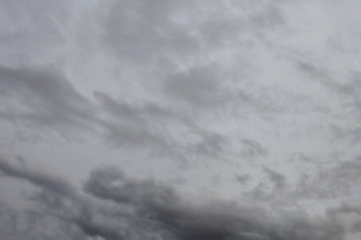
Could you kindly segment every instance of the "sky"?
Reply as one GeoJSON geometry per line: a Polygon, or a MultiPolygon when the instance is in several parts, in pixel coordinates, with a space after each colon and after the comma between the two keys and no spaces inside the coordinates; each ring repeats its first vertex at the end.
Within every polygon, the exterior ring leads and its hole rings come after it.
{"type": "Polygon", "coordinates": [[[124,240],[352,240],[361,238],[361,60],[361,2],[354,0],[261,0],[257,1],[241,0],[34,0],[0,0],[0,239],[9,240],[124,240]]]}

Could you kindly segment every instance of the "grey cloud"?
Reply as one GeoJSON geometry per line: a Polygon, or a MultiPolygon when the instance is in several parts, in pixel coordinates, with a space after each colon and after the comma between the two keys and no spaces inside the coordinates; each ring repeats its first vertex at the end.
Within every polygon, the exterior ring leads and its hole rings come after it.
{"type": "Polygon", "coordinates": [[[34,210],[16,210],[4,204],[0,204],[0,238],[6,240],[18,240],[22,239],[33,240],[65,239],[74,240],[86,240],[87,236],[78,229],[73,227],[67,223],[63,222],[59,222],[59,219],[55,218],[44,213],[40,211],[34,210]]]}
{"type": "Polygon", "coordinates": [[[107,133],[106,138],[117,146],[139,147],[140,146],[151,146],[155,148],[163,148],[168,145],[162,136],[151,131],[151,128],[158,125],[162,120],[166,120],[173,117],[173,113],[167,109],[162,108],[156,104],[146,103],[141,106],[136,106],[123,102],[118,102],[116,101],[106,94],[99,92],[95,92],[94,95],[101,103],[105,113],[109,116],[98,122],[106,129],[107,133]]]}
{"type": "Polygon", "coordinates": [[[64,77],[49,70],[43,69],[17,68],[12,68],[0,66],[0,99],[4,104],[0,114],[0,118],[17,122],[17,121],[39,125],[72,127],[70,126],[85,127],[89,127],[89,121],[93,120],[92,111],[92,107],[90,103],[76,91],[72,85],[64,77]]]}
{"type": "Polygon", "coordinates": [[[241,33],[240,32],[244,26],[244,21],[234,21],[234,19],[215,19],[213,20],[207,21],[202,24],[199,29],[202,34],[202,43],[205,42],[212,46],[221,46],[225,44],[230,41],[237,39],[237,35],[241,33]]]}
{"type": "Polygon", "coordinates": [[[119,240],[126,239],[119,231],[119,229],[115,227],[111,227],[103,224],[99,224],[87,221],[85,221],[81,219],[76,219],[72,221],[72,222],[76,224],[79,228],[81,228],[84,233],[88,236],[95,237],[99,236],[107,240],[119,240]]]}
{"type": "Polygon", "coordinates": [[[241,175],[237,175],[236,177],[236,181],[240,182],[242,184],[246,184],[250,179],[250,178],[249,174],[245,174],[241,175]]]}
{"type": "Polygon", "coordinates": [[[172,98],[179,99],[190,104],[194,107],[214,107],[218,106],[224,101],[226,96],[223,92],[223,90],[220,84],[220,77],[218,72],[213,69],[206,67],[202,67],[198,68],[194,68],[185,73],[179,73],[168,76],[165,85],[164,92],[172,98]]]}
{"type": "MultiPolygon", "coordinates": [[[[84,191],[95,198],[87,204],[77,198],[70,198],[74,204],[70,205],[65,203],[47,210],[41,210],[40,215],[47,218],[52,216],[67,225],[68,230],[62,233],[72,232],[70,237],[76,235],[76,229],[71,230],[71,225],[77,226],[86,235],[93,237],[98,236],[108,240],[133,239],[159,237],[163,239],[173,239],[196,240],[200,239],[235,240],[300,240],[304,239],[321,240],[343,240],[345,235],[343,226],[333,218],[313,220],[305,215],[291,214],[287,215],[271,216],[265,211],[259,208],[242,206],[234,202],[204,199],[200,202],[188,201],[191,199],[182,197],[172,188],[154,181],[133,179],[129,178],[121,171],[114,167],[105,167],[92,171],[89,180],[84,183],[84,191]],[[110,202],[104,201],[92,201],[97,199],[112,200],[116,205],[110,208],[110,202]]],[[[9,175],[16,178],[25,179],[42,188],[50,198],[52,194],[63,194],[67,199],[71,195],[67,187],[70,183],[64,184],[63,180],[46,176],[36,171],[26,174],[12,166],[2,159],[1,169],[9,175]],[[42,179],[49,179],[50,183],[44,184],[42,179]]],[[[33,198],[37,203],[47,205],[52,204],[42,198],[33,198]]],[[[39,227],[33,226],[35,230],[39,227]]]]}
{"type": "Polygon", "coordinates": [[[233,103],[235,103],[233,106],[233,111],[239,115],[243,117],[247,117],[247,113],[251,113],[256,112],[262,115],[276,116],[286,111],[287,107],[283,104],[276,102],[266,89],[258,89],[256,95],[255,92],[247,91],[247,89],[243,89],[234,94],[231,98],[233,103]]]}
{"type": "Polygon", "coordinates": [[[267,173],[271,181],[272,181],[276,188],[280,189],[284,188],[286,184],[286,180],[285,176],[281,174],[271,170],[265,167],[263,169],[265,173],[267,173]]]}
{"type": "Polygon", "coordinates": [[[241,208],[234,203],[226,202],[211,202],[199,205],[195,205],[183,201],[172,189],[157,185],[153,182],[146,181],[132,180],[126,177],[122,172],[112,169],[100,169],[93,172],[89,180],[85,185],[85,191],[98,197],[125,204],[134,204],[140,211],[142,218],[147,217],[151,220],[160,224],[161,228],[171,232],[179,239],[243,239],[247,240],[264,239],[276,240],[297,239],[343,239],[343,228],[336,222],[326,222],[316,227],[305,219],[295,217],[294,219],[287,219],[283,226],[271,221],[264,212],[254,209],[241,208]]]}
{"type": "Polygon", "coordinates": [[[315,175],[309,175],[303,174],[300,179],[294,191],[294,197],[300,198],[314,198],[318,199],[333,198],[333,199],[345,196],[348,196],[359,193],[358,187],[361,182],[361,162],[360,157],[355,157],[354,159],[346,161],[339,161],[335,166],[324,169],[319,170],[315,175]]]}
{"type": "MultiPolygon", "coordinates": [[[[40,172],[40,171],[25,169],[21,169],[14,166],[4,159],[1,159],[0,164],[0,168],[1,172],[11,177],[26,180],[36,186],[40,187],[43,190],[28,198],[31,200],[46,206],[46,210],[42,210],[41,214],[47,216],[52,216],[58,219],[55,223],[58,225],[62,223],[73,223],[81,229],[87,236],[100,236],[107,240],[119,239],[120,233],[114,229],[96,222],[93,219],[93,210],[94,206],[90,200],[79,195],[74,186],[64,179],[40,172]]],[[[41,232],[35,232],[37,238],[41,237],[41,232]]],[[[51,226],[56,229],[57,229],[57,226],[51,226]]],[[[9,234],[14,235],[14,233],[10,233],[9,234]]]]}
{"type": "Polygon", "coordinates": [[[162,138],[152,133],[148,130],[146,126],[139,126],[133,125],[121,124],[117,122],[108,122],[104,121],[102,125],[107,129],[106,139],[116,146],[139,147],[144,147],[151,146],[157,148],[161,148],[166,145],[162,138]]]}
{"type": "MultiPolygon", "coordinates": [[[[359,120],[361,117],[361,96],[360,98],[361,90],[361,72],[357,71],[353,72],[351,72],[349,77],[345,83],[341,85],[335,85],[334,87],[337,92],[344,98],[344,105],[345,109],[349,109],[348,113],[351,113],[355,115],[359,120]]],[[[358,141],[361,139],[357,139],[358,141]]]]}
{"type": "Polygon", "coordinates": [[[224,152],[224,146],[225,146],[227,142],[225,138],[225,137],[220,134],[208,132],[205,132],[200,134],[203,140],[198,143],[191,146],[191,149],[194,149],[195,153],[198,154],[210,157],[217,157],[222,153],[224,152]]]}
{"type": "MultiPolygon", "coordinates": [[[[303,94],[291,84],[279,84],[278,79],[296,75],[282,56],[294,53],[295,48],[305,54],[316,51],[310,58],[320,56],[318,50],[304,45],[298,31],[304,23],[301,15],[283,18],[282,4],[286,3],[286,10],[292,10],[302,5],[275,0],[253,1],[212,1],[206,0],[182,1],[152,0],[66,1],[43,0],[0,0],[0,121],[15,127],[12,131],[54,129],[78,134],[77,129],[98,129],[113,146],[126,148],[116,150],[127,154],[129,149],[154,158],[163,157],[167,159],[181,158],[192,162],[196,159],[218,160],[217,165],[235,161],[239,158],[254,160],[239,164],[255,164],[269,156],[282,158],[289,150],[269,149],[263,144],[275,138],[301,136],[295,142],[302,142],[301,153],[307,148],[322,153],[325,149],[314,146],[307,139],[317,140],[324,133],[303,134],[303,128],[325,118],[315,118],[311,95],[298,103],[294,95],[303,94]],[[81,95],[69,81],[81,81],[90,76],[94,85],[85,87],[88,90],[99,84],[104,92],[95,92],[95,97],[100,103],[98,108],[81,95]],[[72,77],[71,79],[47,69],[38,69],[23,66],[45,65],[51,62],[72,77]],[[248,135],[257,134],[232,144],[243,127],[248,135]],[[262,125],[261,130],[247,131],[252,120],[262,125]],[[289,21],[293,25],[285,31],[275,29],[289,21]],[[122,88],[122,94],[131,89],[136,91],[117,96],[117,88],[122,88]],[[21,67],[7,67],[20,63],[21,67]],[[238,121],[245,126],[236,127],[238,121]],[[268,139],[259,141],[261,135],[268,139]],[[298,112],[299,103],[303,108],[298,112]],[[279,114],[292,109],[286,114],[279,114]]],[[[174,188],[149,180],[132,179],[123,172],[112,168],[94,170],[81,190],[63,178],[31,169],[21,156],[12,164],[0,158],[0,175],[24,180],[37,186],[36,191],[29,199],[37,206],[39,214],[4,213],[0,218],[10,223],[0,227],[20,232],[10,236],[0,231],[0,239],[87,239],[132,239],[175,239],[304,240],[345,239],[342,223],[328,216],[315,220],[292,213],[293,217],[279,217],[275,207],[270,214],[265,211],[221,200],[215,201],[187,199],[174,188]],[[53,235],[40,228],[45,222],[52,222],[53,235]],[[19,222],[17,228],[11,225],[14,218],[19,222]],[[28,217],[37,224],[24,223],[28,217]],[[63,235],[61,224],[66,225],[63,235]]],[[[266,168],[260,170],[268,183],[255,188],[253,197],[267,200],[256,204],[272,203],[276,200],[292,201],[298,197],[312,199],[334,197],[355,193],[360,182],[359,159],[337,163],[334,168],[322,169],[317,175],[302,179],[294,192],[284,175],[276,169],[266,168]]],[[[356,72],[342,84],[334,82],[329,71],[309,61],[297,61],[299,69],[313,80],[317,79],[337,94],[324,97],[329,114],[346,113],[346,117],[324,119],[339,124],[331,130],[341,142],[350,139],[355,152],[361,136],[359,127],[348,127],[360,117],[360,76],[356,72]],[[327,106],[327,97],[338,97],[332,106],[327,106]]],[[[18,144],[8,151],[39,154],[42,139],[34,149],[30,143],[18,144]]],[[[89,156],[95,161],[100,155],[83,152],[84,148],[66,145],[74,149],[64,155],[89,156]]],[[[14,139],[4,128],[2,143],[14,139]]],[[[248,183],[249,175],[237,176],[240,183],[248,183]]],[[[334,64],[334,58],[328,56],[320,62],[334,64]]],[[[310,90],[316,96],[322,87],[310,90]]],[[[46,131],[39,131],[39,136],[49,136],[46,131]]],[[[354,61],[343,55],[346,63],[354,61]]],[[[343,144],[340,151],[347,151],[343,144]]],[[[38,161],[46,161],[43,155],[38,161]]]]}
{"type": "Polygon", "coordinates": [[[0,30],[0,63],[9,62],[22,63],[29,60],[37,62],[43,60],[44,57],[49,55],[56,56],[57,52],[49,51],[50,49],[63,46],[67,39],[63,32],[67,27],[72,10],[72,5],[71,1],[48,1],[44,0],[28,1],[9,1],[5,0],[0,2],[0,7],[2,10],[2,14],[0,30]]]}
{"type": "Polygon", "coordinates": [[[342,128],[335,125],[330,125],[329,127],[330,131],[333,136],[333,140],[338,141],[346,140],[350,142],[353,146],[361,141],[361,129],[360,127],[350,128],[342,128]]]}
{"type": "MultiPolygon", "coordinates": [[[[333,79],[331,71],[323,66],[319,66],[311,62],[300,61],[296,61],[297,65],[302,72],[313,78],[317,80],[330,91],[335,94],[339,100],[339,104],[341,104],[343,109],[342,113],[339,113],[339,117],[340,115],[351,114],[355,117],[360,118],[361,116],[360,112],[361,104],[361,100],[360,96],[361,90],[361,76],[360,72],[356,71],[350,71],[344,82],[340,83],[337,79],[333,79]]],[[[353,137],[353,141],[359,141],[358,137],[355,138],[351,132],[351,140],[353,137]]]]}
{"type": "Polygon", "coordinates": [[[260,156],[264,156],[267,154],[267,150],[260,144],[257,142],[253,140],[248,139],[244,139],[241,141],[243,147],[241,151],[241,153],[242,155],[250,157],[260,155],[260,156]]]}
{"type": "Polygon", "coordinates": [[[146,102],[139,106],[135,106],[131,104],[124,102],[118,102],[106,94],[101,92],[95,92],[94,95],[97,99],[99,99],[105,109],[112,114],[117,117],[124,121],[134,122],[144,124],[147,118],[151,117],[158,120],[161,118],[170,118],[175,116],[170,110],[163,108],[156,104],[152,103],[146,102]]]}
{"type": "Polygon", "coordinates": [[[273,1],[267,1],[259,3],[253,3],[242,1],[238,3],[234,2],[229,2],[225,4],[221,2],[197,1],[173,1],[171,2],[162,0],[152,1],[137,0],[137,1],[122,0],[115,2],[109,6],[111,9],[105,23],[106,29],[106,33],[104,37],[104,42],[117,52],[119,57],[142,61],[156,58],[160,56],[169,56],[176,55],[181,58],[185,54],[194,55],[194,53],[201,53],[204,49],[207,53],[215,46],[223,46],[229,41],[231,42],[239,40],[238,36],[244,29],[244,25],[248,25],[248,30],[253,31],[265,31],[272,27],[284,24],[282,13],[279,7],[280,4],[273,1]],[[248,8],[254,8],[255,11],[244,11],[248,8]],[[238,9],[237,15],[231,10],[238,9]],[[201,8],[206,5],[206,10],[201,8]]]}
{"type": "Polygon", "coordinates": [[[166,202],[174,202],[175,200],[174,192],[169,188],[157,186],[154,182],[148,181],[139,181],[128,179],[123,172],[113,167],[94,170],[91,174],[89,179],[84,186],[84,191],[92,194],[98,197],[106,199],[111,199],[120,203],[127,203],[138,204],[139,206],[148,205],[145,201],[154,202],[162,201],[162,205],[166,202]]]}
{"type": "Polygon", "coordinates": [[[342,162],[338,163],[335,167],[329,170],[321,171],[318,177],[319,182],[317,185],[321,187],[327,191],[329,195],[336,196],[341,196],[351,194],[357,192],[358,187],[361,182],[361,158],[357,156],[354,160],[342,162]]]}
{"type": "Polygon", "coordinates": [[[311,61],[295,60],[296,67],[306,76],[316,80],[317,81],[328,89],[334,92],[337,87],[338,89],[337,85],[332,78],[331,73],[328,69],[321,65],[316,64],[311,61]]]}
{"type": "Polygon", "coordinates": [[[176,158],[183,158],[188,154],[193,154],[204,157],[216,157],[224,151],[224,147],[227,143],[225,137],[221,134],[205,130],[203,127],[198,127],[190,115],[169,106],[162,106],[158,104],[149,102],[129,103],[122,101],[117,101],[106,94],[99,92],[95,92],[94,95],[101,103],[103,111],[107,116],[100,121],[101,125],[106,129],[107,139],[116,146],[135,147],[152,147],[152,151],[157,154],[170,156],[176,158]],[[177,128],[183,129],[200,139],[195,143],[183,144],[177,141],[177,138],[172,136],[172,128],[177,128]]]}
{"type": "Polygon", "coordinates": [[[16,159],[21,166],[25,167],[26,165],[26,160],[21,156],[16,156],[16,159]]]}
{"type": "Polygon", "coordinates": [[[190,36],[187,28],[171,20],[171,13],[178,11],[183,8],[184,2],[173,1],[171,2],[162,0],[148,1],[137,0],[137,1],[122,0],[114,2],[111,8],[106,24],[106,34],[104,38],[106,44],[111,46],[111,48],[117,52],[120,58],[127,58],[138,61],[153,59],[160,55],[165,54],[188,52],[197,50],[198,46],[197,40],[190,36]]]}
{"type": "Polygon", "coordinates": [[[4,159],[0,158],[0,171],[8,176],[12,177],[26,180],[35,185],[49,190],[59,194],[64,195],[70,197],[76,197],[76,189],[70,184],[66,181],[59,177],[52,176],[51,174],[43,173],[29,169],[30,168],[19,167],[15,166],[4,159]]]}
{"type": "Polygon", "coordinates": [[[285,24],[286,23],[284,19],[282,11],[276,1],[270,1],[266,3],[261,12],[258,12],[252,16],[251,20],[255,23],[255,25],[260,27],[261,28],[266,28],[266,29],[285,24]]]}

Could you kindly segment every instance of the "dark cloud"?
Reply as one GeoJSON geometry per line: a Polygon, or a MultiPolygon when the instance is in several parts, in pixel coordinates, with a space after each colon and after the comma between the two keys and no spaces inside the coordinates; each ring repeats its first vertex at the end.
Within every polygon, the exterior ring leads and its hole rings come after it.
{"type": "Polygon", "coordinates": [[[337,126],[331,124],[330,129],[335,141],[340,141],[345,140],[349,141],[352,145],[358,144],[361,140],[361,129],[360,127],[348,128],[341,128],[337,126]]]}
{"type": "Polygon", "coordinates": [[[240,142],[242,142],[243,149],[241,150],[241,154],[248,157],[257,156],[257,155],[264,156],[267,154],[267,150],[260,144],[257,142],[253,140],[248,139],[244,139],[240,142]]]}
{"type": "Polygon", "coordinates": [[[122,124],[118,122],[114,122],[104,121],[102,125],[106,128],[107,132],[106,137],[109,141],[117,146],[140,147],[144,147],[151,146],[157,148],[161,148],[167,144],[164,141],[161,137],[154,134],[146,128],[148,126],[140,125],[139,126],[132,124],[122,124]]]}
{"type": "MultiPolygon", "coordinates": [[[[342,108],[342,113],[339,113],[337,117],[341,117],[347,115],[355,117],[358,119],[361,117],[360,111],[361,105],[361,100],[360,96],[361,90],[361,75],[359,71],[351,71],[345,76],[345,80],[340,81],[336,78],[332,77],[332,69],[328,69],[324,66],[320,66],[311,62],[300,61],[296,61],[297,65],[301,71],[316,80],[321,84],[329,91],[337,97],[342,108]]],[[[350,133],[344,133],[350,136],[352,143],[359,141],[359,137],[350,130],[350,133]]]]}
{"type": "Polygon", "coordinates": [[[300,177],[299,181],[295,187],[294,191],[291,192],[293,198],[302,199],[306,198],[323,199],[337,199],[341,198],[345,196],[349,196],[358,195],[359,193],[358,187],[361,182],[361,161],[359,156],[351,160],[343,161],[338,161],[334,164],[329,164],[329,167],[327,163],[323,168],[318,167],[316,174],[309,174],[305,173],[300,177]]]}
{"type": "Polygon", "coordinates": [[[190,69],[189,72],[170,75],[167,79],[165,83],[165,87],[164,92],[173,98],[177,98],[194,106],[201,107],[215,107],[221,103],[225,100],[224,95],[222,88],[220,84],[220,80],[218,74],[214,69],[205,67],[203,68],[198,68],[190,69]]]}
{"type": "MultiPolygon", "coordinates": [[[[359,120],[361,117],[361,96],[360,98],[361,90],[361,72],[357,71],[352,71],[354,72],[350,72],[346,82],[342,84],[335,84],[334,88],[337,93],[342,97],[343,106],[345,110],[346,114],[350,114],[353,116],[357,117],[359,120]]],[[[360,138],[359,133],[355,134],[351,133],[351,138],[353,142],[359,142],[360,138]]]]}
{"type": "MultiPolygon", "coordinates": [[[[290,239],[299,240],[305,239],[320,240],[332,239],[337,240],[344,239],[344,231],[339,222],[333,219],[313,220],[303,215],[281,215],[276,218],[269,215],[266,211],[256,208],[242,206],[234,202],[215,200],[192,201],[188,198],[182,197],[171,187],[147,180],[130,179],[121,171],[113,167],[107,167],[94,170],[84,185],[84,191],[97,199],[112,200],[115,207],[109,208],[109,202],[89,200],[87,204],[77,198],[69,198],[76,205],[63,204],[39,213],[40,218],[54,216],[61,222],[73,224],[82,230],[84,234],[92,237],[99,236],[107,240],[111,240],[158,237],[164,239],[178,239],[191,240],[208,239],[271,240],[286,240],[290,239]],[[75,209],[70,208],[72,205],[75,209]]],[[[44,176],[41,172],[24,173],[3,159],[0,170],[12,177],[25,179],[42,188],[51,198],[51,194],[62,195],[67,199],[72,195],[69,184],[60,179],[49,176],[44,176]],[[46,185],[43,179],[48,179],[46,185]]],[[[32,199],[43,205],[50,205],[42,198],[32,199]]],[[[61,197],[58,201],[65,201],[61,197]]]]}
{"type": "Polygon", "coordinates": [[[0,159],[0,168],[1,172],[11,177],[22,179],[26,180],[35,185],[65,196],[71,197],[71,198],[76,196],[76,189],[70,184],[66,181],[59,177],[53,176],[52,174],[44,173],[27,168],[22,167],[18,167],[1,158],[0,159]]]}
{"type": "Polygon", "coordinates": [[[35,185],[26,196],[30,211],[16,210],[0,203],[0,239],[94,239],[243,240],[344,240],[350,232],[360,232],[360,221],[352,221],[351,227],[345,227],[344,215],[360,215],[359,207],[341,207],[317,218],[286,209],[301,208],[303,199],[324,208],[322,200],[335,201],[357,195],[361,170],[359,157],[331,160],[332,164],[321,162],[330,151],[339,151],[340,156],[355,155],[361,136],[360,125],[361,82],[356,60],[343,51],[323,53],[317,43],[339,38],[346,44],[350,38],[352,45],[356,38],[337,32],[337,23],[345,11],[331,12],[337,6],[333,2],[324,7],[323,2],[308,3],[276,0],[249,1],[169,0],[108,0],[104,1],[0,0],[0,118],[1,128],[0,148],[15,155],[13,163],[0,158],[0,174],[2,179],[9,177],[35,185]],[[252,207],[240,202],[214,199],[182,193],[179,189],[153,180],[132,178],[126,172],[113,167],[94,169],[81,188],[56,174],[37,170],[28,165],[33,157],[42,163],[50,161],[45,157],[61,150],[68,159],[65,165],[56,157],[49,162],[59,169],[74,167],[73,172],[97,161],[115,161],[102,158],[101,153],[113,156],[120,153],[128,159],[118,159],[130,168],[144,168],[143,161],[160,173],[159,179],[173,173],[164,172],[163,160],[181,159],[190,163],[186,173],[174,168],[190,189],[209,183],[208,188],[252,201],[252,207]],[[64,137],[71,133],[84,140],[81,147],[65,142],[61,147],[43,139],[52,136],[57,139],[59,131],[64,137]],[[284,161],[293,152],[300,153],[292,158],[301,168],[291,169],[302,176],[294,186],[284,172],[290,162],[284,161]],[[247,174],[236,176],[236,181],[244,185],[234,184],[235,165],[247,174]],[[90,95],[94,92],[95,104],[79,93],[90,95]],[[136,163],[128,158],[135,155],[144,156],[136,163]],[[103,140],[116,148],[104,149],[103,140]],[[280,145],[269,149],[264,143],[280,145]],[[217,171],[213,182],[207,178],[217,171]],[[332,137],[324,126],[330,126],[332,137]],[[159,166],[151,166],[153,158],[159,166]],[[291,66],[295,62],[298,72],[291,66]],[[313,171],[302,173],[307,168],[313,171]],[[228,185],[227,179],[234,182],[228,185]]]}
{"type": "Polygon", "coordinates": [[[0,114],[0,118],[13,122],[23,122],[41,126],[68,127],[89,127],[89,123],[93,118],[92,111],[92,107],[89,102],[76,91],[70,82],[60,75],[50,70],[44,69],[16,68],[12,68],[0,66],[0,99],[3,105],[0,114]]]}
{"type": "Polygon", "coordinates": [[[321,67],[314,64],[310,62],[307,62],[298,60],[297,62],[296,60],[296,65],[298,66],[299,70],[311,77],[321,80],[329,79],[328,71],[326,69],[322,69],[321,67]]]}
{"type": "Polygon", "coordinates": [[[233,202],[212,201],[208,201],[201,203],[193,203],[185,201],[171,188],[157,184],[152,181],[138,180],[130,179],[121,171],[111,168],[102,168],[92,172],[90,179],[84,184],[84,191],[100,198],[112,200],[118,203],[128,205],[134,208],[137,213],[138,221],[145,221],[149,224],[154,224],[163,231],[167,231],[177,239],[244,239],[248,240],[259,239],[301,239],[305,238],[312,239],[343,239],[343,231],[341,226],[336,222],[326,222],[315,227],[309,220],[301,218],[288,219],[284,222],[279,220],[272,220],[267,216],[266,212],[251,208],[244,208],[233,202]]]}
{"type": "Polygon", "coordinates": [[[139,105],[128,103],[124,101],[120,102],[116,101],[106,94],[99,92],[95,92],[95,97],[101,102],[103,111],[107,116],[99,122],[106,131],[106,137],[113,145],[123,147],[151,147],[153,152],[159,152],[167,148],[172,152],[171,139],[165,134],[160,134],[158,129],[169,121],[174,121],[179,124],[186,124],[183,117],[179,117],[170,110],[153,103],[146,102],[139,105]]]}
{"type": "Polygon", "coordinates": [[[0,204],[0,238],[7,240],[18,240],[22,239],[33,240],[65,239],[74,240],[84,240],[88,237],[78,229],[65,222],[61,222],[58,218],[55,218],[43,212],[36,210],[23,210],[15,209],[5,204],[0,204]]]}
{"type": "Polygon", "coordinates": [[[249,174],[246,174],[242,175],[237,175],[236,177],[236,181],[241,183],[242,184],[246,184],[250,179],[250,178],[249,174]]]}
{"type": "Polygon", "coordinates": [[[267,173],[271,181],[274,185],[276,188],[281,189],[285,187],[286,183],[286,178],[285,176],[281,174],[271,170],[265,167],[263,169],[265,173],[267,173]]]}
{"type": "Polygon", "coordinates": [[[151,117],[157,120],[160,118],[167,118],[174,117],[173,112],[169,110],[154,103],[146,102],[138,106],[130,104],[126,102],[118,102],[108,95],[104,93],[100,92],[94,92],[95,97],[100,101],[103,106],[105,110],[109,111],[110,113],[119,118],[124,119],[124,121],[127,121],[139,123],[144,123],[147,118],[151,117]]]}
{"type": "Polygon", "coordinates": [[[220,134],[209,132],[204,132],[200,134],[202,138],[202,140],[198,143],[190,147],[193,148],[196,154],[197,154],[210,157],[217,157],[224,152],[224,147],[227,143],[225,137],[220,134]]]}
{"type": "Polygon", "coordinates": [[[261,11],[254,14],[251,19],[254,24],[259,27],[268,29],[277,26],[282,25],[286,23],[284,17],[283,18],[283,13],[279,5],[280,4],[275,1],[270,1],[265,3],[261,11]]]}
{"type": "Polygon", "coordinates": [[[222,134],[205,130],[203,126],[197,126],[191,115],[168,106],[162,106],[158,104],[145,101],[137,103],[130,103],[123,101],[117,101],[106,94],[99,92],[95,92],[94,95],[100,101],[103,111],[107,116],[99,122],[107,131],[106,136],[108,140],[117,146],[126,147],[151,147],[153,152],[160,155],[170,156],[176,158],[184,158],[185,155],[190,154],[203,157],[210,157],[215,158],[224,151],[224,147],[228,143],[222,134]],[[195,143],[183,144],[176,137],[172,135],[172,131],[177,128],[182,129],[198,139],[195,143]]]}

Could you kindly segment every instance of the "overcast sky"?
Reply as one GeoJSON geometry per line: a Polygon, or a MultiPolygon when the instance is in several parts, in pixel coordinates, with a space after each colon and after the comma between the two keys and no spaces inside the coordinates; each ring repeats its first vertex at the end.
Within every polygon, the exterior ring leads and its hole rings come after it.
{"type": "Polygon", "coordinates": [[[128,0],[0,0],[0,238],[6,240],[61,240],[134,240],[139,239],[162,240],[352,240],[361,238],[361,49],[361,2],[354,0],[128,0]]]}

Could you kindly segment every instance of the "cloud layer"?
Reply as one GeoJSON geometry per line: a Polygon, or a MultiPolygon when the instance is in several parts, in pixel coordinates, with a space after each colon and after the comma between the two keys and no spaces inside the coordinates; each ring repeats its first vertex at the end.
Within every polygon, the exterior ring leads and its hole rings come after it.
{"type": "Polygon", "coordinates": [[[351,240],[360,238],[360,211],[357,204],[360,200],[360,102],[360,76],[361,4],[351,0],[342,2],[318,0],[312,1],[264,0],[259,1],[231,0],[173,0],[75,0],[57,1],[53,0],[13,1],[0,0],[0,154],[0,205],[1,237],[5,239],[209,239],[283,240],[324,239],[351,240]]]}
{"type": "MultiPolygon", "coordinates": [[[[247,240],[262,239],[276,240],[291,239],[297,240],[302,239],[344,239],[345,228],[335,215],[336,211],[345,211],[336,209],[326,218],[311,219],[306,213],[281,213],[271,215],[261,208],[240,205],[233,201],[227,201],[216,199],[205,199],[201,201],[191,198],[183,198],[171,187],[149,180],[139,180],[129,178],[121,171],[113,167],[98,168],[91,172],[89,179],[84,183],[83,192],[75,192],[70,183],[61,178],[57,178],[27,168],[23,169],[17,167],[2,159],[0,163],[1,172],[6,176],[25,180],[40,188],[30,199],[38,205],[39,213],[33,212],[22,213],[29,217],[36,218],[36,214],[40,215],[41,220],[49,216],[59,219],[59,223],[69,226],[67,238],[72,238],[80,236],[70,225],[76,226],[84,236],[99,237],[109,240],[149,238],[162,239],[243,239],[247,240]]],[[[22,222],[24,230],[31,233],[41,227],[35,223],[22,222]]],[[[1,218],[5,221],[11,215],[6,208],[1,218]]],[[[18,235],[15,225],[15,232],[3,234],[12,237],[18,235]]],[[[20,218],[20,214],[12,213],[13,218],[20,218]]],[[[56,230],[61,226],[54,226],[56,230]]],[[[40,232],[38,237],[42,237],[40,232]]]]}

